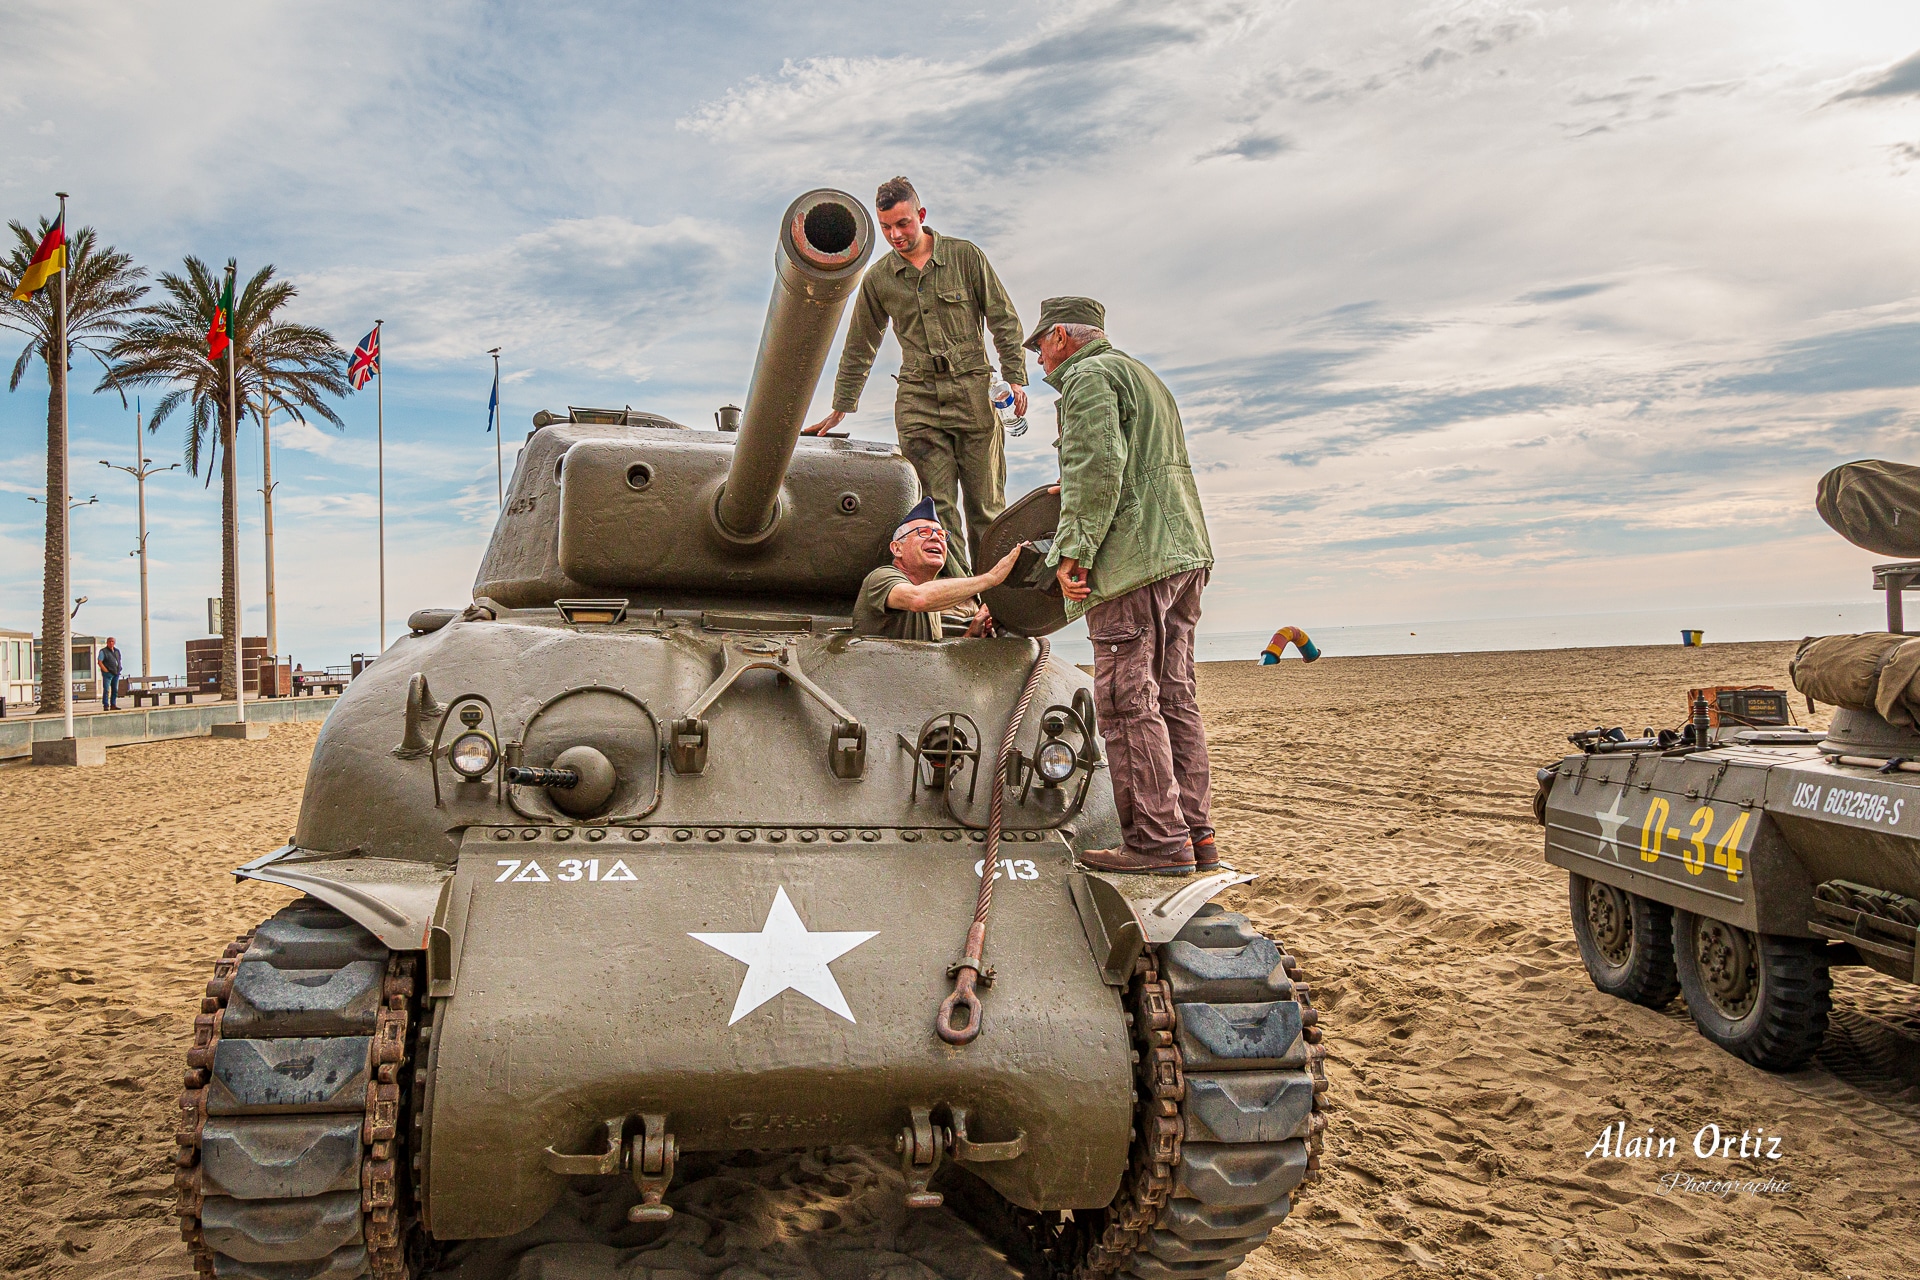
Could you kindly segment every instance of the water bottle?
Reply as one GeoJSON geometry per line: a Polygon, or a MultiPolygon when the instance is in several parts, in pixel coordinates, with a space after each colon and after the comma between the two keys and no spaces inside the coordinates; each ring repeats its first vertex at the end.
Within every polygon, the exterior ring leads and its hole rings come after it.
{"type": "Polygon", "coordinates": [[[990,398],[997,415],[1010,436],[1018,437],[1024,434],[1028,428],[1027,420],[1015,412],[1015,398],[1012,386],[1004,378],[997,378],[990,384],[990,398]]]}

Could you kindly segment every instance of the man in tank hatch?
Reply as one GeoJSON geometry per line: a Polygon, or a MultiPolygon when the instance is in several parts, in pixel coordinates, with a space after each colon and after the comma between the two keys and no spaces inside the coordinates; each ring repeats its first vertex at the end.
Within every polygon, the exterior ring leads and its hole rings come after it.
{"type": "Polygon", "coordinates": [[[876,196],[877,221],[893,249],[868,268],[852,306],[829,414],[806,433],[826,433],[855,411],[881,341],[890,323],[902,350],[894,417],[901,449],[918,473],[922,492],[932,495],[939,520],[951,536],[948,552],[948,573],[956,577],[972,572],[985,529],[1005,507],[1005,449],[1000,422],[988,396],[991,376],[982,329],[991,331],[1003,377],[1012,385],[1016,413],[1025,415],[1027,375],[1018,314],[984,253],[971,242],[939,234],[925,225],[926,212],[908,179],[898,176],[881,185],[876,196]]]}
{"type": "MultiPolygon", "coordinates": [[[[895,530],[890,546],[892,562],[874,569],[863,581],[853,615],[856,635],[927,641],[942,639],[941,612],[969,600],[1004,581],[1016,563],[1021,546],[1011,549],[988,573],[966,577],[940,577],[948,558],[947,533],[936,517],[933,499],[923,497],[895,530]]],[[[993,635],[991,613],[983,605],[973,617],[965,633],[969,637],[993,635]]]]}
{"type": "Polygon", "coordinates": [[[1115,349],[1106,337],[1104,307],[1089,297],[1044,299],[1038,324],[1028,339],[1058,396],[1061,511],[1048,562],[1055,566],[1070,618],[1085,616],[1094,653],[1095,703],[1107,750],[1124,845],[1079,855],[1084,864],[1103,871],[1177,874],[1217,869],[1220,859],[1210,819],[1210,765],[1202,720],[1195,701],[1194,634],[1213,557],[1177,407],[1170,391],[1145,365],[1115,349]]]}

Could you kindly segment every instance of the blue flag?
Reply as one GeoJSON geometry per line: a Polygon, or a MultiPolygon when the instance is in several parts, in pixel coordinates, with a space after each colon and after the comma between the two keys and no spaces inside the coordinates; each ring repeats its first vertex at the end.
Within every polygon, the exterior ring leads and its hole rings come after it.
{"type": "Polygon", "coordinates": [[[493,383],[488,410],[488,421],[487,432],[492,432],[497,411],[498,399],[498,377],[496,372],[496,377],[493,383]]]}

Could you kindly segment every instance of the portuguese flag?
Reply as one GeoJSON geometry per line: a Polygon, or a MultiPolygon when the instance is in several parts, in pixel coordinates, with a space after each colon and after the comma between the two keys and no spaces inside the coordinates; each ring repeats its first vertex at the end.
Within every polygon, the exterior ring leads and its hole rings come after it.
{"type": "Polygon", "coordinates": [[[67,254],[64,232],[64,213],[62,213],[46,234],[27,268],[23,273],[13,293],[15,300],[26,301],[35,292],[46,285],[50,278],[65,269],[67,254]]]}
{"type": "Polygon", "coordinates": [[[207,333],[209,361],[217,361],[230,344],[234,296],[234,276],[228,275],[222,296],[217,304],[213,321],[207,333]]]}

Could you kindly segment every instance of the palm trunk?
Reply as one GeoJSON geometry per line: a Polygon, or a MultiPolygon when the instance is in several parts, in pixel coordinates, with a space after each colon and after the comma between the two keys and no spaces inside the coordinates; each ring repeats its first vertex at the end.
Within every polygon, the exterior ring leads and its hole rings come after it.
{"type": "Polygon", "coordinates": [[[69,666],[71,649],[65,567],[67,554],[66,519],[68,502],[67,445],[64,417],[60,411],[66,391],[66,362],[52,355],[54,344],[50,339],[46,347],[49,380],[46,513],[43,574],[43,599],[41,671],[41,692],[38,710],[40,714],[64,714],[70,694],[69,666]]]}
{"type": "Polygon", "coordinates": [[[243,630],[238,616],[237,563],[237,466],[235,455],[237,428],[226,404],[221,407],[222,435],[222,635],[221,698],[233,700],[238,699],[243,630]]]}

